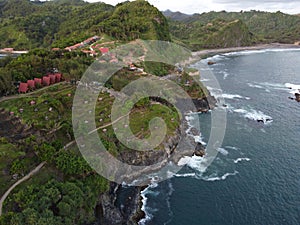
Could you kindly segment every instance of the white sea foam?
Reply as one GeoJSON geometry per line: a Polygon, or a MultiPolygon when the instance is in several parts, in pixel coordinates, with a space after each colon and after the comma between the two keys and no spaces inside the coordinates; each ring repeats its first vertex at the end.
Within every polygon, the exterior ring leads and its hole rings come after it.
{"type": "Polygon", "coordinates": [[[242,161],[249,161],[252,159],[246,158],[239,158],[235,160],[234,161],[235,165],[236,164],[242,161]]]}
{"type": "Polygon", "coordinates": [[[246,118],[252,120],[260,122],[263,122],[264,124],[268,124],[272,122],[273,121],[272,117],[269,116],[260,111],[259,111],[252,109],[248,110],[242,109],[234,109],[233,112],[241,114],[246,118]]]}
{"type": "Polygon", "coordinates": [[[263,89],[267,92],[269,92],[271,91],[267,88],[257,84],[247,83],[248,86],[254,88],[263,89]]]}
{"type": "Polygon", "coordinates": [[[280,48],[276,49],[277,48],[273,49],[269,49],[255,50],[248,50],[235,52],[231,52],[223,54],[221,55],[226,56],[240,56],[245,55],[260,54],[270,52],[278,52],[295,51],[300,51],[300,49],[298,48],[294,48],[278,49],[280,48]]]}
{"type": "Polygon", "coordinates": [[[283,90],[283,91],[287,89],[285,85],[284,84],[276,83],[265,82],[261,83],[258,83],[258,85],[265,87],[268,92],[270,92],[270,89],[277,90],[283,90]]]}
{"type": "Polygon", "coordinates": [[[222,97],[226,99],[243,99],[250,100],[250,98],[248,97],[244,97],[240,95],[236,94],[228,94],[224,93],[223,95],[222,93],[222,97]]]}
{"type": "Polygon", "coordinates": [[[290,92],[291,94],[300,93],[300,85],[288,83],[286,83],[285,86],[286,87],[291,90],[290,92]]]}
{"type": "Polygon", "coordinates": [[[186,178],[187,177],[191,177],[195,178],[196,177],[196,173],[188,173],[184,174],[175,174],[174,177],[182,177],[186,178]]]}
{"type": "MultiPolygon", "coordinates": [[[[206,58],[206,59],[201,60],[201,62],[206,64],[211,61],[213,62],[222,61],[220,60],[225,60],[227,57],[226,56],[222,54],[222,55],[220,54],[216,54],[218,55],[215,55],[211,57],[206,58]]],[[[211,67],[210,69],[212,69],[211,67]]]]}
{"type": "Polygon", "coordinates": [[[233,172],[235,173],[227,173],[220,177],[218,176],[213,176],[203,177],[202,179],[206,181],[220,181],[224,180],[228,177],[230,176],[234,176],[239,173],[238,172],[238,171],[233,172]]]}
{"type": "Polygon", "coordinates": [[[225,146],[226,149],[229,149],[238,151],[239,149],[239,148],[232,146],[225,146]]]}
{"type": "Polygon", "coordinates": [[[196,143],[200,143],[205,146],[206,145],[208,144],[203,140],[205,138],[201,135],[203,134],[201,134],[197,136],[194,136],[194,139],[196,143]]]}
{"type": "Polygon", "coordinates": [[[206,82],[211,80],[209,79],[204,79],[206,78],[199,80],[202,82],[206,82]]]}
{"type": "MultiPolygon", "coordinates": [[[[147,195],[151,194],[157,196],[159,193],[152,190],[150,190],[158,186],[158,185],[153,178],[150,185],[142,191],[141,190],[142,204],[141,210],[145,213],[145,217],[138,222],[139,225],[144,225],[153,218],[153,214],[151,213],[149,208],[147,206],[148,199],[147,195]]],[[[156,211],[156,209],[151,209],[151,211],[156,211]]]]}
{"type": "Polygon", "coordinates": [[[205,163],[203,163],[205,159],[205,157],[201,157],[193,155],[195,156],[191,156],[193,157],[186,156],[180,159],[178,163],[178,166],[183,166],[185,165],[196,171],[201,173],[205,172],[206,168],[205,163]]]}
{"type": "Polygon", "coordinates": [[[218,99],[232,99],[230,100],[237,99],[242,99],[249,100],[252,98],[245,96],[247,97],[237,94],[223,93],[221,89],[214,88],[207,86],[207,89],[210,91],[211,95],[218,99]]]}
{"type": "Polygon", "coordinates": [[[223,74],[223,78],[224,80],[227,79],[227,78],[229,75],[230,74],[224,71],[223,74]]]}
{"type": "MultiPolygon", "coordinates": [[[[166,202],[167,200],[167,205],[169,212],[169,214],[168,212],[170,219],[173,215],[173,213],[171,207],[171,201],[170,203],[171,197],[172,195],[175,190],[174,189],[172,184],[170,180],[169,181],[169,186],[168,184],[169,191],[167,195],[167,199],[166,202]]],[[[167,222],[163,224],[168,224],[171,220],[171,218],[168,222],[167,222]]]]}
{"type": "Polygon", "coordinates": [[[237,56],[246,55],[257,54],[264,53],[267,51],[261,50],[244,50],[246,51],[231,52],[222,54],[225,56],[237,56]]]}
{"type": "Polygon", "coordinates": [[[222,148],[218,148],[217,151],[223,155],[228,155],[229,153],[226,149],[222,148]]]}

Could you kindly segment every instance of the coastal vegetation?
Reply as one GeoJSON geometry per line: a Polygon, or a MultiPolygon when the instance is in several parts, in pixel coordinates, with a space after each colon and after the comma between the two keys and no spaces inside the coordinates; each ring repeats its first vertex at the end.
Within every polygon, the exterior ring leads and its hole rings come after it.
{"type": "MultiPolygon", "coordinates": [[[[279,13],[267,13],[254,11],[237,13],[213,12],[190,16],[177,13],[176,17],[169,12],[167,20],[160,11],[144,0],[129,1],[113,6],[102,3],[87,3],[81,0],[58,0],[45,2],[24,0],[0,0],[0,48],[10,47],[20,50],[29,50],[28,54],[16,57],[12,55],[0,60],[0,123],[6,128],[0,131],[0,194],[4,193],[9,187],[42,163],[46,163],[38,173],[15,188],[4,202],[3,214],[0,219],[0,225],[13,224],[94,224],[101,221],[101,211],[104,206],[101,196],[116,191],[114,184],[96,173],[82,157],[74,139],[72,120],[73,100],[78,82],[88,67],[94,62],[95,58],[83,50],[87,50],[94,45],[110,50],[122,44],[138,39],[172,41],[196,50],[204,48],[213,48],[250,45],[257,43],[266,43],[276,41],[291,44],[299,35],[299,18],[279,13]],[[55,71],[62,73],[65,81],[51,86],[16,95],[19,82],[25,82],[30,79],[39,78],[55,71]],[[94,36],[98,38],[94,43],[72,50],[65,49],[94,36]]],[[[145,157],[135,153],[119,142],[115,134],[110,117],[114,94],[131,82],[149,76],[156,76],[162,79],[169,79],[178,85],[194,100],[207,111],[206,99],[209,95],[206,89],[200,85],[182,68],[162,63],[147,61],[134,64],[135,69],[125,67],[113,75],[106,83],[98,98],[95,109],[95,120],[99,137],[109,153],[120,160],[133,165],[144,165],[155,160],[151,158],[151,153],[145,157]]],[[[162,145],[177,135],[183,115],[179,114],[174,106],[158,98],[148,97],[142,99],[135,104],[128,102],[127,106],[132,109],[129,115],[130,127],[135,136],[141,139],[150,136],[149,123],[152,118],[159,117],[166,121],[167,133],[163,144],[156,149],[153,154],[167,152],[162,145]]],[[[115,204],[105,202],[114,210],[115,204]]],[[[82,104],[86,104],[87,100],[82,95],[82,104]]]]}
{"type": "Polygon", "coordinates": [[[31,49],[39,47],[47,48],[56,47],[64,48],[70,45],[81,42],[83,40],[94,35],[100,35],[107,34],[115,39],[127,41],[137,39],[166,40],[170,40],[168,25],[166,19],[159,10],[151,6],[147,1],[141,0],[119,4],[115,7],[102,3],[87,3],[81,0],[73,1],[69,0],[59,1],[48,1],[44,2],[24,0],[17,0],[5,1],[1,0],[0,23],[0,49],[8,46],[18,49],[31,49]]]}
{"type": "Polygon", "coordinates": [[[219,12],[209,12],[200,14],[188,15],[177,12],[166,11],[164,13],[169,20],[170,31],[174,39],[180,43],[180,42],[190,47],[194,50],[198,50],[206,48],[217,48],[247,46],[255,44],[268,43],[276,42],[293,44],[294,42],[299,41],[300,29],[299,25],[300,21],[299,16],[285,14],[279,11],[275,13],[266,12],[251,10],[252,11],[230,12],[223,11],[219,12]]]}

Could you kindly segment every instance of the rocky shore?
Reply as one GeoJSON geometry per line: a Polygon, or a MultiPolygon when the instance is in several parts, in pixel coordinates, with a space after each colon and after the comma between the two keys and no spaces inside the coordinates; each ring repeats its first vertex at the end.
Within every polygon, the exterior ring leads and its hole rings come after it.
{"type": "MultiPolygon", "coordinates": [[[[141,210],[142,202],[141,191],[147,187],[130,187],[114,184],[116,183],[111,183],[110,191],[104,195],[99,199],[99,203],[96,210],[97,217],[99,218],[99,225],[137,225],[140,220],[145,217],[145,213],[141,210]],[[123,205],[120,205],[119,201],[122,201],[123,205]]],[[[164,143],[165,148],[157,151],[151,151],[142,153],[131,151],[121,153],[118,159],[134,165],[151,165],[154,163],[158,162],[171,156],[182,134],[179,128],[175,136],[171,138],[164,143]]],[[[247,47],[242,47],[218,49],[203,50],[198,52],[193,52],[194,60],[200,57],[210,56],[221,53],[251,50],[258,50],[274,48],[300,48],[300,46],[289,44],[282,44],[275,43],[271,44],[267,44],[247,47]]],[[[202,99],[192,99],[197,111],[205,113],[214,108],[216,104],[216,99],[210,95],[202,99]]],[[[205,156],[205,148],[201,143],[197,143],[195,150],[193,152],[194,155],[201,157],[205,156]]],[[[299,95],[295,95],[296,99],[300,101],[300,93],[299,95]]],[[[196,135],[198,131],[190,131],[196,135]]],[[[185,126],[187,126],[185,122],[185,126]]]]}
{"type": "MultiPolygon", "coordinates": [[[[109,192],[101,196],[95,211],[98,221],[97,225],[137,225],[139,221],[145,217],[145,213],[141,210],[142,206],[142,202],[141,191],[147,187],[145,186],[124,186],[111,182],[110,188],[109,192]]],[[[168,139],[164,144],[164,149],[144,152],[130,151],[120,154],[119,159],[127,163],[135,165],[150,165],[162,161],[171,157],[182,135],[186,135],[181,132],[182,129],[177,129],[176,134],[168,139]]],[[[197,112],[207,112],[215,106],[216,101],[212,96],[208,96],[202,99],[193,99],[197,112]]],[[[193,151],[193,154],[203,157],[205,154],[205,149],[203,145],[197,142],[196,147],[193,151]]],[[[182,123],[185,129],[187,128],[187,120],[182,123]]],[[[194,133],[200,132],[195,130],[194,133]]]]}

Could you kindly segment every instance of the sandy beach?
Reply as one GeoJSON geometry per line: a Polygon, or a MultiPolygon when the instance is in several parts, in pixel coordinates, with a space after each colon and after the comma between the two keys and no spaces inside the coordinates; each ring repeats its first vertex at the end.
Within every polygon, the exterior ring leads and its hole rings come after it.
{"type": "Polygon", "coordinates": [[[288,44],[273,43],[271,44],[261,44],[253,46],[237,47],[228,48],[210,49],[203,50],[195,52],[193,52],[193,56],[195,57],[199,57],[209,55],[209,56],[212,55],[220,53],[224,53],[241,51],[252,50],[259,50],[266,49],[283,48],[281,49],[290,48],[300,48],[300,45],[288,44]]]}

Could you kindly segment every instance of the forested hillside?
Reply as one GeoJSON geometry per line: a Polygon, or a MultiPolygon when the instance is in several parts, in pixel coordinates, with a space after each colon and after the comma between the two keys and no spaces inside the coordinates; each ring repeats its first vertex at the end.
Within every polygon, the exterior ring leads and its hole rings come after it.
{"type": "Polygon", "coordinates": [[[298,16],[285,14],[280,12],[272,13],[252,10],[248,12],[228,12],[224,11],[218,12],[212,12],[190,15],[166,12],[165,15],[169,18],[170,30],[174,38],[181,40],[186,44],[195,50],[208,47],[229,47],[240,46],[236,44],[247,45],[261,43],[270,43],[274,42],[285,43],[293,43],[299,40],[300,34],[300,17],[298,16]],[[231,36],[223,35],[225,29],[229,35],[232,31],[232,27],[226,25],[231,24],[236,20],[240,21],[235,27],[231,36]],[[242,39],[236,42],[234,39],[236,38],[237,30],[241,30],[238,32],[242,38],[242,39]],[[223,21],[223,26],[222,27],[218,21],[223,21]]]}
{"type": "Polygon", "coordinates": [[[15,82],[22,82],[35,77],[41,77],[54,68],[56,68],[63,73],[65,78],[74,79],[78,80],[86,69],[93,61],[94,59],[81,51],[74,51],[70,52],[64,50],[67,46],[71,46],[95,35],[100,36],[102,41],[108,40],[123,43],[128,41],[137,39],[164,40],[170,41],[169,27],[166,19],[158,9],[152,6],[146,1],[140,0],[133,2],[126,2],[113,6],[102,3],[87,3],[81,0],[60,0],[45,2],[22,0],[10,0],[8,1],[0,1],[1,6],[0,15],[0,48],[10,47],[19,50],[30,50],[29,54],[21,55],[17,59],[9,58],[0,60],[1,69],[0,72],[0,96],[16,93],[16,87],[15,82]],[[51,48],[60,48],[61,50],[52,51],[51,48]]]}
{"type": "Polygon", "coordinates": [[[28,0],[17,0],[3,1],[0,2],[0,48],[11,47],[18,49],[31,49],[39,47],[65,47],[80,42],[86,38],[95,35],[102,35],[105,33],[113,38],[126,41],[138,38],[147,39],[151,39],[170,40],[169,32],[167,22],[165,18],[160,11],[145,1],[141,0],[119,4],[116,7],[102,3],[87,3],[81,0],[61,0],[42,2],[36,1],[32,2],[28,0]]]}

